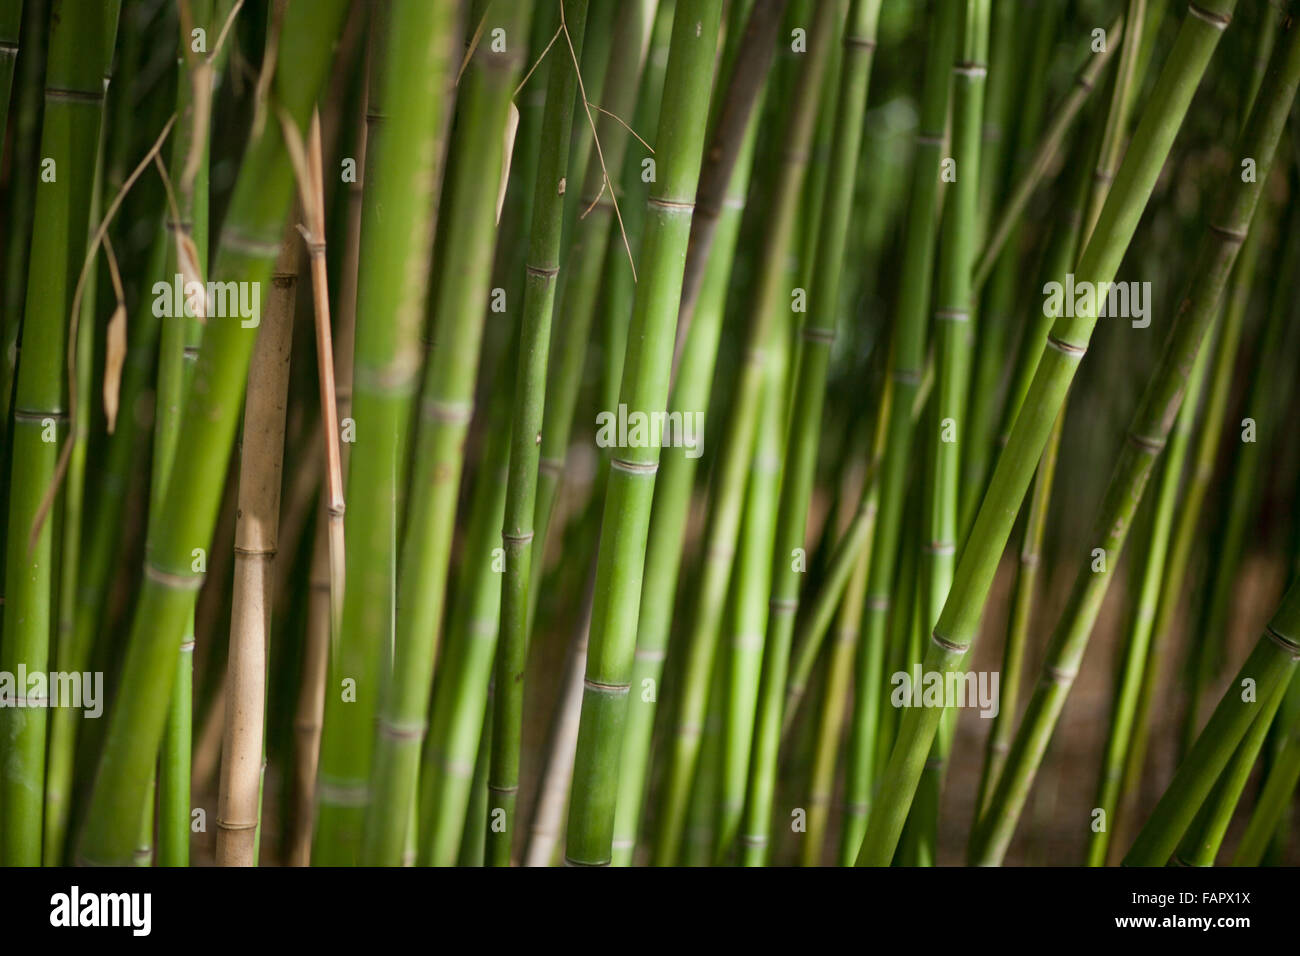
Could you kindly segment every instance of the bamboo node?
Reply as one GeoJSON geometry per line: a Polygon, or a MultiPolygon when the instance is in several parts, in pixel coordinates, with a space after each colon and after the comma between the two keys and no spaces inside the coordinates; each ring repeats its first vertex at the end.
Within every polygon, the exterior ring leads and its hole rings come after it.
{"type": "Polygon", "coordinates": [[[584,678],[583,684],[585,688],[597,693],[601,693],[611,696],[623,696],[629,693],[630,685],[625,683],[619,684],[603,683],[584,678]]]}
{"type": "Polygon", "coordinates": [[[933,643],[942,649],[951,653],[963,654],[969,649],[969,643],[963,643],[954,641],[944,637],[936,630],[931,633],[931,639],[933,643]]]}
{"type": "Polygon", "coordinates": [[[1293,657],[1300,657],[1300,643],[1282,634],[1274,628],[1271,623],[1265,626],[1265,633],[1277,644],[1285,650],[1291,653],[1293,657]]]}
{"type": "Polygon", "coordinates": [[[508,534],[503,531],[502,536],[503,542],[513,545],[523,546],[531,542],[534,537],[534,532],[530,531],[518,534],[508,534]]]}
{"type": "Polygon", "coordinates": [[[960,75],[972,78],[979,78],[987,76],[987,65],[971,61],[956,62],[953,68],[953,72],[960,75]]]}
{"type": "Polygon", "coordinates": [[[426,417],[432,420],[453,425],[467,425],[472,418],[473,402],[455,401],[444,401],[436,399],[426,399],[422,404],[422,409],[426,417]]]}
{"type": "Polygon", "coordinates": [[[334,806],[349,807],[365,807],[369,802],[369,788],[368,783],[336,782],[322,775],[317,784],[318,795],[321,803],[334,806]]]}
{"type": "Polygon", "coordinates": [[[792,614],[798,609],[798,598],[782,598],[772,597],[769,602],[770,613],[783,614],[792,614]]]}
{"type": "Polygon", "coordinates": [[[655,197],[650,197],[647,201],[648,205],[654,206],[672,212],[682,212],[693,213],[695,206],[693,201],[685,202],[663,199],[655,197]]]}
{"type": "Polygon", "coordinates": [[[658,462],[643,463],[630,461],[618,458],[611,458],[611,467],[616,470],[631,474],[652,475],[656,474],[658,469],[658,462]]]}
{"type": "Polygon", "coordinates": [[[89,105],[100,105],[105,97],[102,87],[95,91],[88,91],[51,87],[46,87],[45,92],[45,98],[59,101],[89,105]]]}
{"type": "Polygon", "coordinates": [[[824,329],[818,328],[806,327],[801,330],[801,336],[804,341],[820,343],[829,345],[833,343],[835,338],[835,333],[834,329],[824,329]]]}
{"type": "Polygon", "coordinates": [[[564,468],[564,461],[561,459],[542,457],[539,462],[539,473],[546,474],[555,477],[562,476],[564,468]]]}
{"type": "Polygon", "coordinates": [[[881,596],[877,595],[868,598],[866,606],[870,611],[884,612],[888,611],[891,605],[891,600],[889,596],[881,596]]]}
{"type": "Polygon", "coordinates": [[[655,662],[664,660],[666,656],[664,649],[644,649],[638,648],[634,653],[634,659],[637,660],[655,662]]]}
{"type": "Polygon", "coordinates": [[[1140,449],[1155,455],[1159,454],[1164,449],[1166,442],[1164,438],[1154,438],[1140,435],[1133,431],[1129,431],[1126,436],[1126,440],[1140,449]]]}
{"type": "Polygon", "coordinates": [[[537,278],[548,279],[556,277],[559,272],[559,267],[545,267],[530,265],[526,265],[526,273],[537,278]]]}
{"type": "Polygon", "coordinates": [[[424,736],[426,728],[425,722],[393,722],[381,718],[378,722],[378,730],[380,735],[388,739],[399,741],[410,740],[421,740],[424,736]]]}
{"type": "Polygon", "coordinates": [[[1239,244],[1245,241],[1247,234],[1246,230],[1239,230],[1211,223],[1209,227],[1210,231],[1222,238],[1230,242],[1239,244]]]}
{"type": "Polygon", "coordinates": [[[941,133],[936,134],[932,133],[917,133],[915,136],[915,142],[919,145],[942,147],[945,142],[945,136],[941,133]]]}
{"type": "Polygon", "coordinates": [[[252,258],[274,259],[278,256],[281,249],[281,244],[279,240],[270,241],[246,235],[233,228],[228,227],[222,229],[220,242],[221,248],[252,258]]]}
{"type": "Polygon", "coordinates": [[[1044,665],[1044,675],[1053,683],[1063,686],[1069,686],[1073,682],[1077,675],[1077,670],[1069,670],[1049,665],[1044,665]]]}
{"type": "Polygon", "coordinates": [[[200,590],[204,581],[204,574],[185,575],[172,573],[161,568],[146,560],[144,568],[144,573],[146,577],[165,587],[180,590],[200,590]]]}
{"type": "Polygon", "coordinates": [[[877,44],[876,39],[865,37],[859,37],[846,34],[843,40],[845,48],[856,48],[871,51],[876,48],[877,44]]]}
{"type": "Polygon", "coordinates": [[[1189,2],[1188,7],[1189,13],[1206,23],[1221,31],[1227,28],[1231,21],[1231,16],[1218,14],[1204,9],[1200,7],[1194,2],[1189,2]]]}
{"type": "Polygon", "coordinates": [[[925,545],[924,550],[926,554],[941,555],[949,555],[955,553],[955,546],[952,542],[936,541],[931,541],[925,545]]]}
{"type": "Polygon", "coordinates": [[[1047,338],[1047,344],[1064,354],[1074,356],[1074,355],[1081,356],[1086,353],[1086,347],[1079,346],[1066,342],[1054,335],[1050,334],[1047,338]]]}
{"type": "Polygon", "coordinates": [[[970,318],[969,310],[960,308],[941,308],[935,310],[934,317],[939,320],[958,322],[964,323],[969,322],[970,318]]]}

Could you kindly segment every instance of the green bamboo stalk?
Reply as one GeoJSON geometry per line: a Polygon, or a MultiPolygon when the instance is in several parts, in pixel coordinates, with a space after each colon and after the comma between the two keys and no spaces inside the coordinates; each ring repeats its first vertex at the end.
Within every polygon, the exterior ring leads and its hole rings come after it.
{"type": "MultiPolygon", "coordinates": [[[[635,626],[659,448],[655,446],[625,448],[612,458],[604,506],[583,701],[566,838],[566,860],[577,865],[608,865],[610,861],[619,767],[635,641],[635,626]]],[[[684,259],[705,134],[708,94],[720,26],[721,0],[677,0],[656,143],[656,181],[648,199],[638,283],[619,398],[630,409],[648,413],[665,408],[684,259]]]]}
{"type": "Polygon", "coordinates": [[[1104,51],[1091,53],[1076,75],[1069,93],[1052,112],[1052,122],[1042,136],[1038,149],[1017,182],[1017,186],[992,228],[974,267],[973,284],[975,291],[982,289],[1033,193],[1051,168],[1074,120],[1093,90],[1102,71],[1119,42],[1124,29],[1124,18],[1120,15],[1107,30],[1104,51]]]}
{"type": "Polygon", "coordinates": [[[743,813],[766,629],[775,526],[785,434],[788,381],[790,321],[778,311],[764,347],[764,376],[743,518],[739,532],[728,640],[727,708],[724,716],[722,772],[718,809],[716,861],[726,861],[732,857],[743,813]]]}
{"type": "MultiPolygon", "coordinates": [[[[879,511],[870,557],[862,637],[855,661],[855,690],[849,737],[841,859],[860,844],[870,808],[877,748],[888,746],[877,741],[891,596],[895,581],[914,424],[912,411],[922,379],[938,218],[939,166],[944,154],[951,71],[955,55],[959,17],[956,0],[943,0],[932,17],[908,205],[895,336],[891,361],[892,403],[880,478],[879,511]]],[[[810,668],[795,665],[787,708],[794,708],[810,668]]]]}
{"type": "MultiPolygon", "coordinates": [[[[1079,575],[1048,648],[1043,669],[986,816],[972,842],[971,858],[981,862],[999,862],[1011,837],[1020,810],[1077,670],[1114,568],[1118,562],[1129,527],[1158,454],[1163,449],[1205,329],[1217,311],[1227,281],[1252,220],[1260,191],[1257,183],[1243,183],[1234,175],[1227,182],[1199,251],[1187,293],[1178,300],[1191,305],[1180,310],[1160,362],[1132,422],[1090,537],[1104,553],[1105,566],[1097,571],[1090,560],[1079,575]]],[[[1292,34],[1275,55],[1267,93],[1252,112],[1238,147],[1242,155],[1255,158],[1266,179],[1300,74],[1300,34],[1292,34]]]]}
{"type": "Polygon", "coordinates": [[[1164,463],[1154,505],[1155,511],[1148,548],[1144,554],[1138,596],[1121,666],[1121,675],[1112,709],[1094,805],[1103,811],[1103,826],[1090,833],[1087,860],[1088,866],[1104,866],[1112,843],[1111,834],[1118,831],[1117,822],[1122,814],[1125,768],[1143,697],[1145,684],[1153,630],[1161,599],[1161,587],[1167,560],[1177,496],[1184,468],[1192,425],[1211,349],[1204,347],[1198,353],[1164,463]]]}
{"type": "MultiPolygon", "coordinates": [[[[1185,678],[1187,697],[1183,717],[1180,753],[1191,745],[1200,727],[1208,686],[1222,663],[1228,631],[1245,522],[1251,515],[1249,500],[1251,474],[1242,475],[1240,467],[1232,473],[1228,495],[1228,526],[1216,549],[1214,580],[1203,627],[1193,634],[1185,678]],[[1237,488],[1239,480],[1246,486],[1237,488]]],[[[1205,445],[1204,456],[1199,447],[1194,482],[1208,484],[1213,477],[1214,459],[1224,433],[1246,315],[1265,236],[1265,229],[1256,227],[1243,246],[1229,288],[1210,387],[1205,424],[1199,440],[1205,445]],[[1200,468],[1203,459],[1207,468],[1200,468]]],[[[1255,375],[1251,384],[1255,390],[1268,381],[1255,375]]],[[[1250,454],[1250,449],[1241,443],[1240,461],[1250,454]]]]}
{"type": "MultiPolygon", "coordinates": [[[[8,160],[11,170],[6,206],[10,234],[15,239],[7,243],[4,267],[3,297],[0,301],[0,425],[1,449],[10,441],[12,430],[10,426],[18,347],[25,293],[30,237],[40,169],[37,155],[43,97],[43,82],[47,52],[48,0],[30,0],[24,6],[19,36],[24,52],[13,98],[16,114],[13,146],[8,160]]],[[[6,464],[0,479],[7,498],[9,469],[6,464]]]]}
{"type": "MultiPolygon", "coordinates": [[[[1256,718],[1262,715],[1278,687],[1291,681],[1300,658],[1300,584],[1293,582],[1265,631],[1229,687],[1122,862],[1127,866],[1158,866],[1166,863],[1256,718]],[[1248,685],[1254,693],[1243,692],[1248,685]]],[[[1295,47],[1293,29],[1289,37],[1279,38],[1279,46],[1295,47]]],[[[1271,98],[1269,83],[1277,78],[1271,74],[1262,94],[1271,98]]]]}
{"type": "MultiPolygon", "coordinates": [[[[104,92],[103,78],[111,57],[119,4],[64,0],[53,8],[40,153],[54,177],[37,185],[22,351],[13,406],[14,419],[12,465],[8,507],[4,643],[0,650],[0,670],[44,674],[49,668],[54,611],[55,515],[46,516],[35,534],[40,505],[54,478],[67,420],[67,329],[75,282],[85,255],[104,92]]],[[[29,687],[19,689],[19,700],[0,710],[0,751],[7,769],[0,784],[0,864],[38,866],[42,859],[45,758],[48,715],[46,691],[35,691],[41,706],[26,706],[29,687]]]]}
{"type": "Polygon", "coordinates": [[[557,278],[559,274],[566,166],[574,117],[574,96],[581,86],[573,63],[563,55],[566,51],[576,61],[582,50],[588,7],[586,0],[561,0],[560,13],[565,49],[551,62],[533,204],[513,412],[502,543],[505,553],[505,571],[502,585],[500,627],[494,672],[495,697],[489,769],[485,861],[488,866],[510,866],[514,836],[519,829],[515,817],[522,729],[523,682],[528,640],[528,589],[533,548],[539,445],[544,415],[546,371],[557,278]]]}
{"type": "Polygon", "coordinates": [[[1173,859],[1177,865],[1205,867],[1213,866],[1219,849],[1258,756],[1263,748],[1288,687],[1289,679],[1280,682],[1262,706],[1180,843],[1173,859]]]}
{"type": "MultiPolygon", "coordinates": [[[[1286,731],[1283,745],[1274,758],[1245,830],[1231,861],[1231,866],[1258,866],[1263,860],[1280,822],[1289,809],[1300,775],[1300,721],[1292,720],[1286,731]]],[[[1290,685],[1292,695],[1297,684],[1293,676],[1290,685]]],[[[1286,716],[1285,704],[1279,716],[1286,716]]]]}
{"type": "Polygon", "coordinates": [[[811,265],[809,308],[802,331],[789,418],[791,425],[785,453],[774,543],[770,611],[764,646],[754,740],[741,841],[743,864],[756,866],[766,860],[788,661],[799,591],[796,551],[803,547],[812,488],[831,343],[835,336],[838,294],[854,179],[862,132],[880,8],[879,0],[854,0],[847,17],[834,135],[821,214],[816,258],[811,265]]]}
{"type": "MultiPolygon", "coordinates": [[[[620,118],[631,117],[636,106],[638,83],[655,12],[640,0],[621,6],[606,68],[600,114],[595,133],[602,152],[588,159],[577,206],[583,210],[573,227],[552,337],[554,357],[546,380],[546,408],[543,422],[540,467],[537,478],[537,508],[533,519],[540,552],[545,554],[545,546],[566,457],[588,343],[606,255],[626,259],[622,238],[623,216],[614,216],[614,200],[624,192],[604,180],[607,170],[611,177],[622,171],[629,135],[620,118]]],[[[529,586],[530,621],[541,589],[542,561],[535,561],[529,586]]],[[[588,127],[586,109],[579,113],[575,133],[588,127]]]]}
{"type": "MultiPolygon", "coordinates": [[[[946,673],[959,667],[975,637],[978,621],[1001,553],[1034,470],[1097,320],[1086,313],[1057,319],[1007,445],[1000,456],[954,576],[954,584],[926,653],[923,670],[946,673]]],[[[1093,235],[1082,255],[1076,273],[1087,282],[1110,281],[1118,267],[1200,79],[1235,6],[1234,0],[1208,1],[1189,10],[1127,150],[1093,235]]],[[[885,865],[890,861],[918,780],[942,715],[938,708],[910,708],[902,718],[899,736],[880,787],[878,805],[885,811],[874,816],[857,859],[860,864],[885,865]]]]}
{"type": "MultiPolygon", "coordinates": [[[[156,541],[151,541],[143,589],[136,609],[122,673],[118,700],[112,711],[79,849],[79,859],[93,863],[126,863],[130,858],[134,835],[121,825],[143,804],[143,790],[164,729],[176,658],[193,596],[203,578],[198,558],[210,543],[231,448],[254,334],[236,316],[210,320],[185,405],[186,411],[156,541]]],[[[279,243],[278,239],[293,193],[293,172],[277,122],[269,118],[249,148],[225,219],[214,274],[218,279],[265,286],[279,243]]],[[[329,60],[345,6],[340,0],[324,0],[307,9],[294,4],[285,12],[273,95],[286,116],[304,132],[329,60]]]]}
{"type": "MultiPolygon", "coordinates": [[[[456,12],[453,4],[394,0],[377,10],[371,29],[386,55],[373,57],[367,116],[382,118],[369,128],[358,281],[353,410],[359,448],[350,461],[345,529],[347,577],[341,631],[330,660],[319,763],[317,826],[313,846],[314,864],[401,863],[412,793],[401,773],[413,764],[394,755],[418,754],[421,723],[413,730],[405,721],[407,696],[382,682],[381,672],[396,613],[397,508],[403,482],[404,445],[420,370],[417,343],[424,309],[430,226],[440,182],[441,160],[455,60],[456,12]],[[405,81],[412,75],[425,78],[416,85],[405,81]]],[[[475,62],[466,72],[462,93],[469,99],[479,92],[480,70],[475,62]]],[[[393,675],[428,681],[427,670],[413,676],[393,665],[393,675]]],[[[439,268],[453,269],[452,254],[439,251],[439,268]]],[[[501,125],[484,134],[500,149],[501,125]]],[[[403,644],[401,658],[409,668],[417,668],[403,644]]],[[[478,170],[495,185],[490,162],[478,170]]],[[[457,212],[445,208],[439,222],[457,212]]],[[[429,578],[430,591],[442,584],[429,578]]]]}
{"type": "MultiPolygon", "coordinates": [[[[208,275],[208,164],[209,158],[208,129],[196,129],[196,96],[213,97],[213,69],[202,62],[206,55],[191,48],[193,28],[210,32],[214,23],[212,0],[190,0],[187,17],[180,18],[180,53],[177,80],[177,127],[174,133],[169,177],[177,186],[178,220],[167,223],[173,235],[182,231],[194,244],[200,277],[208,275]],[[197,141],[199,159],[190,182],[185,181],[190,153],[197,141]],[[204,84],[208,88],[202,92],[195,85],[204,84]]],[[[177,656],[175,681],[162,744],[158,777],[158,866],[187,866],[189,862],[192,695],[194,623],[192,615],[177,656]]],[[[196,317],[179,316],[164,324],[160,347],[155,452],[155,483],[164,489],[174,455],[175,437],[179,433],[182,393],[191,377],[203,326],[196,317]]],[[[178,274],[177,243],[169,242],[166,275],[178,274]]],[[[151,503],[151,515],[161,501],[151,503]]]]}
{"type": "MultiPolygon", "coordinates": [[[[921,565],[923,623],[927,631],[934,627],[951,586],[958,536],[958,494],[962,457],[970,440],[966,401],[972,359],[970,330],[975,304],[971,276],[978,231],[981,149],[991,7],[987,0],[966,0],[953,72],[952,137],[955,184],[945,201],[944,225],[941,232],[933,310],[936,333],[937,388],[932,409],[929,467],[921,565]]],[[[919,853],[926,862],[934,859],[939,798],[951,731],[941,733],[926,765],[920,786],[927,812],[917,817],[919,853]]]]}
{"type": "Polygon", "coordinates": [[[839,748],[841,727],[844,722],[850,680],[860,632],[871,550],[863,548],[844,593],[835,640],[832,646],[827,689],[822,701],[809,789],[806,830],[801,847],[801,863],[805,866],[819,865],[825,840],[835,775],[835,759],[839,748]]]}
{"type": "Polygon", "coordinates": [[[23,0],[3,0],[0,4],[0,130],[7,130],[9,105],[16,63],[18,56],[23,6],[23,0]]]}

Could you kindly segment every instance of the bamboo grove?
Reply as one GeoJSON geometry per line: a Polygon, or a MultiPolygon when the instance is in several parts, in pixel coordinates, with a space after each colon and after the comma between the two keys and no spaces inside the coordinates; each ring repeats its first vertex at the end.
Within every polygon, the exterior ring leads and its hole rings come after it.
{"type": "Polygon", "coordinates": [[[1296,435],[1300,190],[1300,3],[1185,0],[0,0],[0,562],[0,863],[7,865],[1190,865],[1296,864],[1300,751],[1300,447],[1296,435]]]}

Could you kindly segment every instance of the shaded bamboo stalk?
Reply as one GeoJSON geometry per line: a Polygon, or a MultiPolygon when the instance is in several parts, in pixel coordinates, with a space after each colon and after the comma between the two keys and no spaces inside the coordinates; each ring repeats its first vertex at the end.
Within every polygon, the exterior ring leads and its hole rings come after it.
{"type": "Polygon", "coordinates": [[[257,864],[262,785],[265,763],[265,711],[272,596],[278,538],[279,511],[293,317],[297,283],[298,246],[292,233],[288,233],[271,277],[271,288],[251,362],[240,452],[239,497],[235,541],[235,575],[216,837],[216,862],[222,866],[253,866],[257,864]]]}

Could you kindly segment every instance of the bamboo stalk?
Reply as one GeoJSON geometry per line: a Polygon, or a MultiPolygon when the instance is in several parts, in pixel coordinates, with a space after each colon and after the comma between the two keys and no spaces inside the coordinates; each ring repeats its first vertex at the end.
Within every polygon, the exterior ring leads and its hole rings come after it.
{"type": "MultiPolygon", "coordinates": [[[[1096,323],[1095,314],[1058,318],[1007,445],[1001,454],[954,576],[954,584],[926,652],[923,670],[946,673],[959,667],[974,639],[976,628],[1000,555],[1037,462],[1096,323]]],[[[1088,282],[1109,281],[1113,277],[1209,59],[1235,7],[1233,0],[1208,1],[1203,5],[1190,8],[1128,148],[1097,225],[1075,271],[1088,282]]],[[[935,708],[910,708],[902,718],[899,736],[880,786],[878,805],[885,809],[871,821],[858,858],[860,864],[886,865],[892,857],[905,816],[942,714],[935,708]]]]}
{"type": "MultiPolygon", "coordinates": [[[[618,752],[622,746],[635,641],[635,623],[659,447],[623,448],[612,458],[604,506],[582,708],[566,838],[566,861],[578,865],[609,865],[618,780],[618,752]]],[[[638,283],[620,391],[620,403],[645,414],[666,407],[675,326],[691,216],[704,143],[708,93],[721,16],[721,0],[677,0],[656,144],[656,178],[648,199],[638,283]]]]}
{"type": "Polygon", "coordinates": [[[586,0],[561,0],[560,15],[563,38],[574,63],[559,55],[551,62],[533,206],[511,434],[509,464],[502,540],[505,553],[505,575],[502,583],[500,629],[496,650],[493,734],[489,767],[485,863],[492,866],[510,866],[517,823],[515,816],[522,728],[523,686],[528,634],[528,590],[534,530],[540,434],[544,416],[546,370],[560,254],[566,169],[574,111],[573,97],[581,85],[576,66],[583,45],[588,5],[586,0]]]}
{"type": "MultiPolygon", "coordinates": [[[[21,666],[34,675],[46,672],[51,650],[56,521],[38,518],[46,490],[53,483],[68,416],[66,366],[68,323],[75,277],[84,260],[104,93],[103,77],[111,56],[119,3],[65,0],[52,13],[40,155],[54,162],[55,178],[38,185],[24,316],[23,347],[13,404],[13,452],[8,506],[4,641],[0,651],[0,669],[15,674],[21,666]]],[[[39,865],[42,859],[43,812],[48,700],[40,691],[28,702],[26,686],[0,712],[0,745],[6,771],[0,783],[0,864],[39,865]]]]}
{"type": "Polygon", "coordinates": [[[283,246],[271,275],[271,290],[250,365],[240,453],[238,513],[235,538],[235,574],[216,838],[216,862],[222,866],[253,866],[257,864],[262,784],[265,767],[267,668],[271,631],[271,586],[275,571],[293,315],[297,284],[297,244],[290,228],[286,228],[283,246]]]}
{"type": "MultiPolygon", "coordinates": [[[[447,3],[394,2],[377,11],[371,34],[386,54],[372,57],[367,114],[376,118],[369,127],[367,187],[363,198],[355,339],[353,416],[363,452],[352,459],[347,497],[353,504],[345,518],[348,582],[339,637],[330,659],[319,764],[317,825],[313,841],[313,863],[351,864],[372,850],[370,827],[378,798],[369,788],[387,785],[381,756],[375,750],[375,717],[388,702],[379,676],[393,629],[395,591],[398,587],[396,527],[406,432],[419,375],[418,340],[425,300],[427,262],[434,205],[440,180],[442,144],[449,106],[446,90],[454,64],[453,7],[447,3]],[[402,77],[427,76],[425,83],[409,84],[402,77]]],[[[405,803],[385,804],[388,820],[385,864],[399,863],[409,814],[405,803]]],[[[389,739],[380,730],[380,746],[389,739]]]]}

